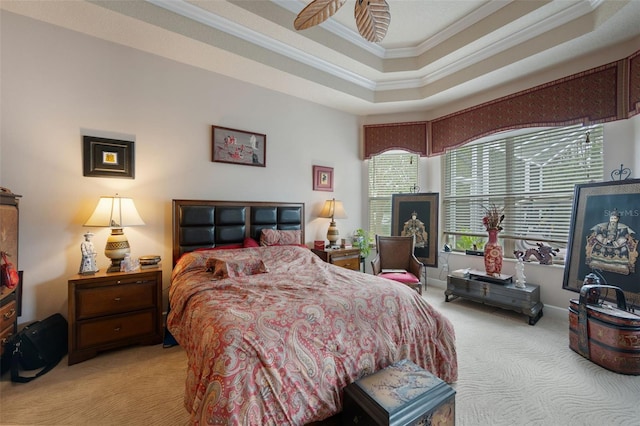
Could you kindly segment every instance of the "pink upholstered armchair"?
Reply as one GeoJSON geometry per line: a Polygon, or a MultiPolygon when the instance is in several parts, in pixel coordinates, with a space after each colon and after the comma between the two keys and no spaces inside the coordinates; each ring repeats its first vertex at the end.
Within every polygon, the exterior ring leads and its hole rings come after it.
{"type": "Polygon", "coordinates": [[[382,236],[376,235],[376,241],[377,255],[371,262],[373,274],[405,284],[411,287],[422,294],[422,289],[421,278],[424,265],[414,256],[414,236],[382,236]]]}

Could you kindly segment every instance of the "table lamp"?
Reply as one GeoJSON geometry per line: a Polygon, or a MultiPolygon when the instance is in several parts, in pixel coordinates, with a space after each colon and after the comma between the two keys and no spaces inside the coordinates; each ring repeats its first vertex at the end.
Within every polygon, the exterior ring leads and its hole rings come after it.
{"type": "Polygon", "coordinates": [[[120,263],[130,251],[130,246],[122,227],[131,226],[136,226],[145,224],[137,211],[134,203],[131,198],[121,197],[117,194],[114,196],[102,196],[99,201],[93,213],[83,226],[90,227],[111,227],[111,233],[107,240],[104,255],[111,260],[111,265],[106,272],[120,272],[120,263]]]}
{"type": "Polygon", "coordinates": [[[332,200],[326,200],[324,205],[318,217],[327,218],[332,218],[327,232],[327,239],[329,242],[331,247],[338,246],[339,232],[336,226],[335,218],[342,219],[347,218],[343,205],[341,201],[336,201],[334,197],[332,200]]]}

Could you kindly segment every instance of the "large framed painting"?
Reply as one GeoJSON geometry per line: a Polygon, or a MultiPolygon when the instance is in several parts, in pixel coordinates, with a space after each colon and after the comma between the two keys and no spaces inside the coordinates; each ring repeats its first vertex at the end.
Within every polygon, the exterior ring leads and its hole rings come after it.
{"type": "Polygon", "coordinates": [[[426,266],[433,267],[437,267],[438,257],[438,221],[439,193],[414,193],[410,194],[392,194],[392,226],[391,235],[415,235],[415,247],[414,252],[417,258],[426,266]]]}
{"type": "Polygon", "coordinates": [[[620,181],[580,184],[575,186],[569,241],[563,283],[563,289],[579,292],[587,275],[593,273],[599,277],[601,283],[620,287],[625,293],[628,299],[637,300],[640,290],[640,268],[638,264],[638,230],[640,230],[640,179],[628,179],[620,181]]]}

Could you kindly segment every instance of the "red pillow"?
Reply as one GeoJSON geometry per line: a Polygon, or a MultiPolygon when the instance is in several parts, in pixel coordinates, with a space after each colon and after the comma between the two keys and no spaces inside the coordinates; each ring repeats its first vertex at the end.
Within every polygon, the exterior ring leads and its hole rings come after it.
{"type": "Polygon", "coordinates": [[[246,237],[243,243],[243,247],[245,248],[249,248],[260,247],[259,243],[254,239],[250,237],[246,237]]]}

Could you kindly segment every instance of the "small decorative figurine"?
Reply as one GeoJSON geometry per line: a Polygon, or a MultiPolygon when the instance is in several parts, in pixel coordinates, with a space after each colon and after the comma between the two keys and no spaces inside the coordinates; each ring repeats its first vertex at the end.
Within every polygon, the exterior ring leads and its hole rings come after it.
{"type": "Polygon", "coordinates": [[[81,247],[82,259],[79,271],[80,274],[95,274],[98,270],[96,262],[96,252],[93,244],[91,240],[94,234],[89,232],[84,234],[85,240],[81,243],[81,247]]]}
{"type": "Polygon", "coordinates": [[[538,260],[541,265],[551,265],[553,262],[553,257],[555,257],[557,252],[559,252],[559,249],[550,247],[545,245],[541,243],[536,243],[538,246],[538,248],[530,248],[523,252],[518,250],[513,252],[517,259],[523,257],[523,260],[528,261],[531,256],[533,256],[538,260]]]}

